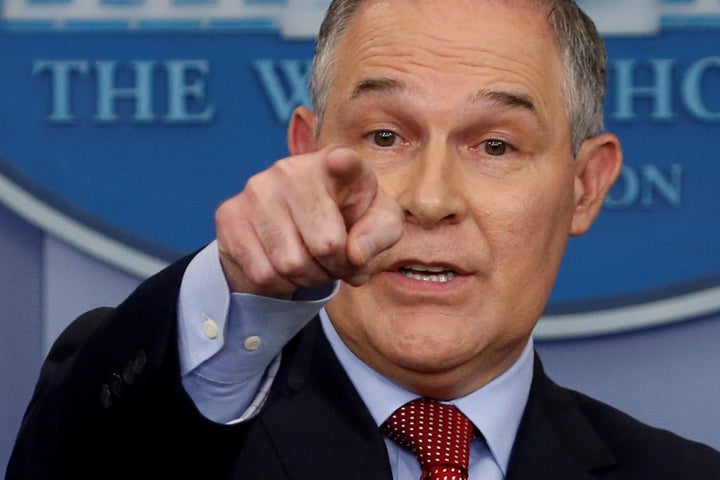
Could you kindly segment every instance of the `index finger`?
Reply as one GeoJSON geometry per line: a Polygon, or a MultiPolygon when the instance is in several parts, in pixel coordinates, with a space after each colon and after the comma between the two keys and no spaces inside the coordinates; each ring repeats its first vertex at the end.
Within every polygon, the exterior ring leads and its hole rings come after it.
{"type": "Polygon", "coordinates": [[[326,189],[334,200],[343,217],[348,231],[356,221],[363,216],[372,203],[378,192],[377,180],[373,171],[356,152],[348,148],[338,148],[329,152],[325,159],[324,167],[327,180],[326,189]]]}

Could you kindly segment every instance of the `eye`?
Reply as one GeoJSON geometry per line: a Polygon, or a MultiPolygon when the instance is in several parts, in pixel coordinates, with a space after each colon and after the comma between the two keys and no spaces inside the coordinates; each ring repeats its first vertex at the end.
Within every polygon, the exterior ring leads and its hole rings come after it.
{"type": "Polygon", "coordinates": [[[491,139],[484,142],[484,149],[487,154],[491,156],[501,156],[505,154],[511,148],[505,141],[495,139],[491,139]]]}
{"type": "Polygon", "coordinates": [[[382,147],[391,147],[395,145],[399,137],[393,132],[389,130],[379,130],[372,133],[372,137],[373,141],[377,146],[382,147]]]}

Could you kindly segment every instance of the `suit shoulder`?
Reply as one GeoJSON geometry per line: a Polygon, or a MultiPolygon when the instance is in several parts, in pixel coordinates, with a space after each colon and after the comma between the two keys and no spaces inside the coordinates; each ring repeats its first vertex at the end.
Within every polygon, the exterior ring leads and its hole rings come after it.
{"type": "Polygon", "coordinates": [[[572,397],[581,411],[616,457],[619,462],[625,464],[631,471],[635,469],[639,472],[653,468],[672,474],[658,478],[679,478],[712,479],[720,478],[720,452],[707,445],[687,439],[667,430],[649,425],[608,404],[573,390],[559,387],[566,394],[572,397]]]}
{"type": "Polygon", "coordinates": [[[99,307],[84,313],[77,318],[66,327],[54,342],[47,356],[46,362],[42,369],[52,368],[52,365],[61,364],[66,360],[74,355],[77,351],[97,329],[102,322],[114,309],[110,307],[99,307]]]}

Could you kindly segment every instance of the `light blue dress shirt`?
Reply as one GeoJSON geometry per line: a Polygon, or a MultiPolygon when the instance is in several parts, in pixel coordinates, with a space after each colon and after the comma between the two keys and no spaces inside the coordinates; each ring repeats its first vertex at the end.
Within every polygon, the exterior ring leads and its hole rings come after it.
{"type": "MultiPolygon", "coordinates": [[[[262,405],[280,361],[280,349],[319,312],[323,329],[334,351],[379,427],[400,406],[418,396],[391,382],[369,367],[351,352],[337,334],[324,309],[325,304],[337,293],[338,284],[303,290],[291,302],[245,294],[230,293],[219,263],[217,246],[214,241],[192,260],[184,276],[179,297],[178,334],[182,380],[184,387],[200,411],[209,419],[221,423],[234,423],[252,417],[262,405]]],[[[484,439],[475,439],[471,446],[470,479],[494,480],[505,478],[512,448],[529,393],[533,370],[533,347],[531,339],[516,363],[499,377],[470,395],[448,402],[461,410],[482,433],[484,439]]],[[[386,438],[393,478],[399,480],[414,480],[420,477],[420,466],[413,455],[386,438]]]]}

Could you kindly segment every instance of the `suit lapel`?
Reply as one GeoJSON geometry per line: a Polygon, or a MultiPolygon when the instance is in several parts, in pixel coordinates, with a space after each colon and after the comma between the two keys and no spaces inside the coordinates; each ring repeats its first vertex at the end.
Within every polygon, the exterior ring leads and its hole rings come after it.
{"type": "Polygon", "coordinates": [[[539,361],[536,356],[534,377],[530,395],[513,450],[509,466],[507,480],[578,480],[595,478],[589,472],[615,464],[615,458],[580,409],[574,397],[565,390],[555,385],[545,374],[539,361]]]}
{"type": "Polygon", "coordinates": [[[391,479],[391,473],[385,444],[381,433],[334,354],[320,327],[320,323],[316,318],[283,352],[283,364],[287,366],[281,370],[271,404],[262,418],[265,429],[286,472],[292,472],[291,479],[302,479],[340,478],[344,480],[391,479]]]}

